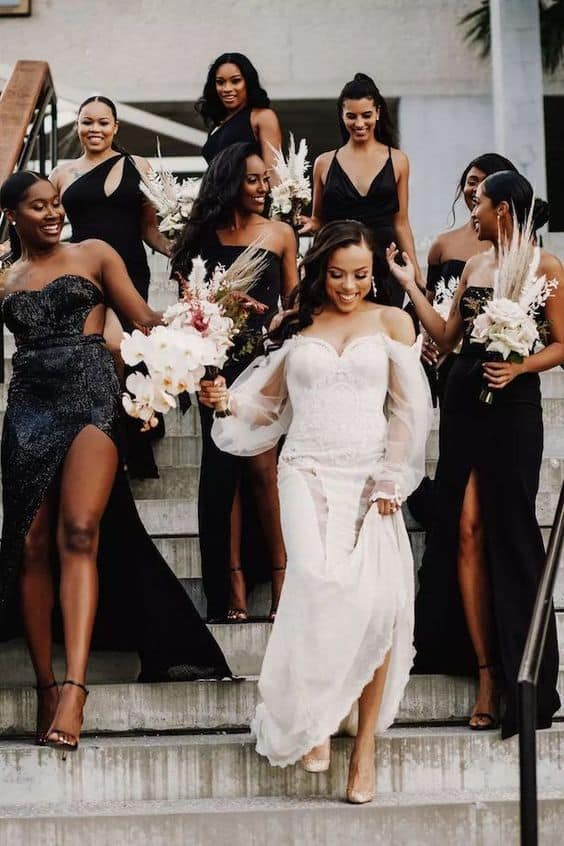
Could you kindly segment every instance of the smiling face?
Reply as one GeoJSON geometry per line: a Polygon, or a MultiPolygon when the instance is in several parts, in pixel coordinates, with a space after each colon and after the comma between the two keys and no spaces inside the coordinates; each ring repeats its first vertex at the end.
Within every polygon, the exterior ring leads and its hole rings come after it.
{"type": "Polygon", "coordinates": [[[251,155],[246,160],[246,173],[240,191],[239,200],[241,209],[247,212],[262,214],[264,210],[266,198],[270,189],[268,173],[262,159],[257,155],[251,155]]]}
{"type": "Polygon", "coordinates": [[[226,111],[231,112],[235,111],[245,106],[247,102],[247,88],[245,80],[238,66],[232,63],[224,63],[218,68],[215,77],[215,81],[216,91],[220,100],[226,111]]]}
{"type": "Polygon", "coordinates": [[[349,313],[354,311],[362,302],[370,290],[373,260],[373,253],[364,241],[359,244],[350,244],[334,250],[329,259],[327,267],[325,287],[328,302],[338,311],[342,313],[349,313]]]}
{"type": "Polygon", "coordinates": [[[475,194],[475,204],[473,208],[471,217],[479,240],[487,240],[497,243],[500,230],[506,232],[511,226],[511,216],[508,202],[503,200],[496,207],[484,190],[484,182],[477,187],[475,194]]]}
{"type": "Polygon", "coordinates": [[[345,127],[353,140],[360,142],[369,140],[375,136],[375,131],[379,115],[379,109],[375,104],[372,98],[367,98],[357,99],[359,100],[345,99],[343,105],[342,116],[345,127]]]}
{"type": "Polygon", "coordinates": [[[486,178],[486,174],[477,167],[472,167],[467,173],[462,193],[466,204],[469,210],[472,211],[475,201],[475,195],[478,185],[486,178]]]}
{"type": "Polygon", "coordinates": [[[84,106],[79,113],[77,121],[77,133],[84,150],[91,153],[103,153],[110,149],[118,128],[118,124],[113,115],[112,111],[108,105],[99,101],[93,101],[84,106]]]}
{"type": "Polygon", "coordinates": [[[23,196],[15,209],[8,211],[8,219],[16,226],[18,234],[23,246],[27,246],[37,250],[46,249],[56,245],[59,241],[64,221],[65,213],[60,201],[58,193],[52,184],[44,179],[40,179],[30,186],[23,196]]]}

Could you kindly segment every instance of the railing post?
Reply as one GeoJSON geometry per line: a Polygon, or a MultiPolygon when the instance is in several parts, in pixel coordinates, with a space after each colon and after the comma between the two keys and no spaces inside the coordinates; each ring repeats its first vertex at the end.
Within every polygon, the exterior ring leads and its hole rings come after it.
{"type": "Polygon", "coordinates": [[[521,846],[538,846],[537,772],[536,759],[536,687],[534,683],[523,681],[519,681],[519,755],[520,777],[520,806],[521,846]]]}

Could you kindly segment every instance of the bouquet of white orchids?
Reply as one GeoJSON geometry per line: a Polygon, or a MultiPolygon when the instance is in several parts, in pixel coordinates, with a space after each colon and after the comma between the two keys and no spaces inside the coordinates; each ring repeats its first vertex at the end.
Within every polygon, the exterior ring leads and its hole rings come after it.
{"type": "Polygon", "coordinates": [[[311,201],[311,186],[307,175],[310,165],[307,159],[308,149],[305,139],[301,140],[297,149],[295,143],[294,136],[290,132],[290,137],[287,160],[281,151],[271,146],[275,156],[275,161],[273,169],[279,181],[271,190],[272,203],[270,212],[271,216],[282,219],[294,226],[298,225],[303,206],[311,201]]]}
{"type": "Polygon", "coordinates": [[[193,204],[199,193],[201,182],[200,178],[189,178],[179,181],[172,173],[163,166],[159,143],[157,143],[157,153],[159,161],[158,170],[153,170],[139,183],[142,191],[155,207],[159,222],[159,230],[166,234],[168,238],[173,239],[180,230],[182,230],[189,217],[193,204]]]}
{"type": "MultiPolygon", "coordinates": [[[[545,276],[538,276],[537,272],[540,259],[540,248],[532,244],[532,208],[525,225],[521,228],[514,216],[513,234],[510,240],[500,239],[498,265],[494,277],[494,295],[474,321],[471,336],[472,343],[483,344],[492,358],[518,363],[528,356],[536,342],[540,340],[538,324],[539,311],[558,284],[556,280],[547,280],[545,276]]],[[[488,404],[493,403],[493,392],[485,385],[479,399],[488,404]]]]}
{"type": "Polygon", "coordinates": [[[147,336],[139,330],[124,334],[121,344],[121,352],[124,362],[129,366],[145,365],[147,373],[135,372],[128,376],[122,402],[127,414],[142,421],[144,431],[157,425],[156,411],[165,414],[176,405],[176,397],[185,391],[198,392],[200,380],[212,369],[217,373],[224,365],[234,344],[234,338],[241,330],[249,314],[249,298],[244,295],[264,269],[265,251],[256,243],[246,248],[228,270],[218,264],[210,275],[201,256],[193,258],[191,271],[187,279],[181,278],[183,295],[181,300],[168,308],[163,315],[163,325],[153,328],[147,336]]]}

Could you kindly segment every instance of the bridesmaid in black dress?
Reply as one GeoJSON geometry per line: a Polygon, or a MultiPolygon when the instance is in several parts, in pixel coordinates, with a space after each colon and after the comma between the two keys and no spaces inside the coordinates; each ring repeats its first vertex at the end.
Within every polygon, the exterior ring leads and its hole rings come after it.
{"type": "Polygon", "coordinates": [[[144,682],[230,676],[224,657],[184,591],[152,543],[139,518],[119,457],[121,414],[120,389],[113,361],[101,335],[108,300],[130,321],[148,328],[159,323],[162,316],[151,310],[132,285],[120,256],[103,241],[91,240],[69,245],[59,244],[65,214],[54,186],[45,178],[27,172],[12,175],[0,189],[0,204],[18,231],[24,253],[9,272],[2,305],[5,323],[15,336],[16,346],[2,437],[3,526],[0,556],[0,641],[25,633],[37,679],[38,703],[37,743],[72,749],[77,747],[86,695],[86,673],[91,642],[101,648],[139,650],[140,657],[144,682]],[[60,689],[54,679],[52,663],[53,635],[63,636],[66,653],[66,677],[60,689]],[[60,600],[53,627],[57,581],[60,600]]]}
{"type": "MultiPolygon", "coordinates": [[[[558,287],[544,307],[551,332],[545,348],[517,363],[487,361],[483,346],[469,342],[474,320],[493,293],[493,280],[498,262],[498,237],[510,238],[513,230],[512,208],[519,226],[524,225],[533,202],[533,189],[522,175],[506,171],[489,176],[477,189],[472,217],[480,239],[491,241],[494,248],[467,261],[451,313],[446,323],[433,309],[415,283],[413,269],[407,257],[404,269],[395,263],[395,248],[389,250],[390,267],[416,306],[418,316],[441,350],[450,350],[463,338],[463,344],[450,373],[442,408],[440,458],[436,476],[436,513],[420,573],[420,588],[416,603],[416,671],[462,675],[479,673],[478,698],[469,726],[477,731],[495,728],[498,722],[497,697],[503,691],[505,702],[501,736],[506,738],[517,732],[517,675],[545,557],[541,533],[534,513],[543,447],[543,431],[539,373],[564,362],[564,269],[558,259],[542,250],[537,274],[558,280],[558,287]],[[495,393],[493,405],[486,405],[479,398],[484,376],[495,393]]],[[[552,615],[538,685],[537,727],[547,728],[560,705],[557,692],[558,654],[555,619],[552,615]]]]}
{"type": "MultiPolygon", "coordinates": [[[[353,219],[360,221],[372,232],[376,244],[383,252],[393,240],[406,251],[416,270],[416,281],[424,288],[423,278],[417,262],[414,241],[408,217],[409,162],[407,156],[395,147],[394,131],[384,98],[371,78],[358,72],[353,80],[345,85],[338,100],[337,109],[344,147],[324,153],[315,160],[313,171],[313,209],[311,218],[303,217],[300,234],[315,232],[325,223],[336,220],[353,219]]],[[[403,289],[392,280],[388,298],[391,305],[402,307],[404,298],[403,289]]]]}
{"type": "MultiPolygon", "coordinates": [[[[272,602],[270,618],[274,618],[282,585],[285,566],[285,554],[280,525],[276,475],[276,448],[250,459],[242,459],[220,451],[211,439],[213,411],[200,404],[203,446],[199,493],[199,533],[204,587],[207,599],[208,618],[240,622],[247,620],[247,588],[257,579],[264,578],[264,561],[256,562],[257,551],[263,544],[257,543],[256,528],[262,528],[272,575],[272,602]],[[253,503],[259,517],[253,520],[253,503]],[[252,496],[245,496],[246,482],[252,496]]],[[[232,145],[217,155],[204,176],[199,194],[174,256],[173,265],[187,276],[192,259],[199,253],[205,258],[211,271],[218,262],[228,268],[249,244],[261,238],[268,262],[260,278],[249,293],[263,306],[249,318],[245,335],[256,335],[269,325],[278,308],[279,299],[287,296],[297,283],[296,241],[292,230],[287,224],[265,218],[263,212],[269,186],[266,168],[254,145],[240,143],[232,145]]],[[[252,360],[253,354],[241,353],[240,347],[248,339],[243,335],[223,371],[229,385],[252,360]]]]}
{"type": "Polygon", "coordinates": [[[263,160],[270,169],[275,161],[270,144],[276,149],[281,148],[281,133],[278,117],[271,107],[269,97],[260,84],[257,70],[245,55],[238,53],[226,53],[218,57],[210,67],[202,96],[196,104],[196,109],[203,118],[209,133],[208,138],[202,149],[202,154],[209,164],[218,153],[234,143],[251,143],[258,146],[263,160]]]}
{"type": "MultiPolygon", "coordinates": [[[[128,273],[140,295],[147,301],[149,292],[150,274],[144,243],[165,255],[170,255],[171,243],[159,230],[154,208],[139,188],[140,179],[151,171],[149,163],[141,157],[127,155],[116,145],[115,136],[119,129],[115,104],[106,97],[94,96],[84,101],[79,108],[77,120],[77,131],[84,153],[78,159],[58,166],[49,177],[59,192],[72,228],[72,242],[80,242],[90,238],[100,239],[111,245],[123,259],[128,273]]],[[[134,478],[158,478],[158,471],[153,456],[151,439],[165,434],[163,424],[149,433],[141,433],[135,421],[130,418],[126,421],[128,473],[134,478]]],[[[122,328],[111,311],[108,316],[104,334],[118,360],[122,328]]],[[[125,314],[119,314],[120,321],[130,330],[125,314]]]]}

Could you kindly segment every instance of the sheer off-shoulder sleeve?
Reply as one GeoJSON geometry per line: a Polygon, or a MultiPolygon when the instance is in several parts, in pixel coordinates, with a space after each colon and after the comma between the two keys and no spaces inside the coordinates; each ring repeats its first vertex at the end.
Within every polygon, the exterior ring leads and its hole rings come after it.
{"type": "Polygon", "coordinates": [[[286,365],[288,353],[292,343],[290,339],[281,348],[254,360],[249,366],[235,381],[229,390],[231,416],[216,419],[213,424],[211,433],[216,446],[225,452],[244,457],[253,456],[266,451],[277,444],[279,440],[288,430],[291,421],[292,411],[288,396],[286,380],[286,365]]]}
{"type": "Polygon", "coordinates": [[[394,498],[401,502],[417,487],[424,475],[426,443],[432,421],[433,409],[427,380],[420,361],[422,335],[412,347],[386,338],[389,360],[389,373],[387,407],[388,426],[384,459],[378,469],[376,475],[373,500],[380,496],[394,498]]]}

